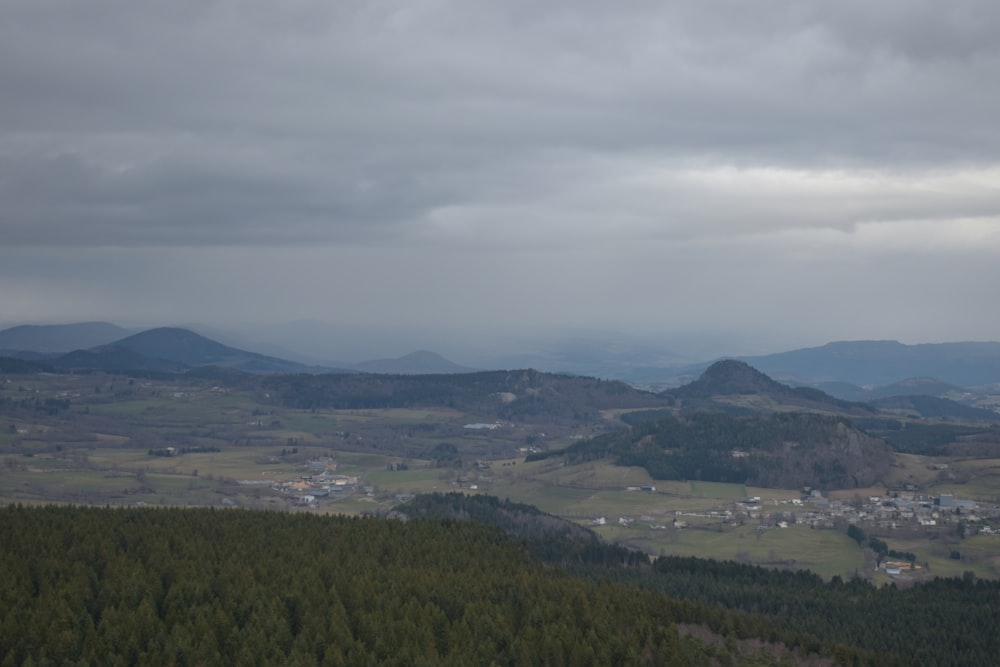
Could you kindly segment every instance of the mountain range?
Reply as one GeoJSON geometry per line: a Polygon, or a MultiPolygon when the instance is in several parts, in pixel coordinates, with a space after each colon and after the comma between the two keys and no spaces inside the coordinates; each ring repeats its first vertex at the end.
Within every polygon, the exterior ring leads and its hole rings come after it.
{"type": "Polygon", "coordinates": [[[84,323],[76,325],[24,325],[0,331],[0,356],[39,364],[38,368],[62,370],[97,370],[109,372],[135,371],[172,373],[205,366],[216,366],[255,374],[340,373],[360,372],[405,374],[460,373],[474,370],[454,363],[432,352],[418,351],[396,359],[381,359],[358,363],[333,366],[311,365],[229,346],[185,328],[161,327],[134,333],[110,323],[84,323]]]}
{"type": "MultiPolygon", "coordinates": [[[[0,331],[0,356],[39,361],[67,368],[95,368],[107,370],[140,369],[173,372],[179,368],[215,365],[256,373],[364,372],[398,374],[459,373],[478,370],[457,364],[433,352],[422,350],[396,358],[382,358],[352,363],[332,362],[305,363],[305,356],[261,353],[282,350],[274,345],[249,343],[231,346],[202,335],[188,329],[165,327],[136,332],[104,321],[59,325],[20,325],[0,331]]],[[[901,395],[953,396],[967,388],[1000,384],[1000,342],[967,342],[907,345],[894,341],[841,341],[769,355],[733,357],[787,384],[816,388],[845,401],[867,401],[901,395]]],[[[634,385],[652,389],[680,386],[696,379],[713,363],[682,364],[680,360],[650,347],[609,346],[604,352],[598,343],[569,340],[557,354],[551,344],[544,355],[521,355],[496,368],[532,367],[536,369],[622,380],[634,385]],[[643,367],[637,354],[649,360],[643,367]]],[[[242,341],[237,335],[225,338],[242,341]]]]}
{"type": "Polygon", "coordinates": [[[1000,342],[965,342],[907,345],[894,341],[843,341],[829,343],[820,347],[806,348],[770,355],[740,358],[767,374],[780,378],[807,380],[811,382],[846,382],[858,385],[886,385],[917,377],[933,378],[939,381],[964,387],[985,385],[1000,382],[1000,342]]]}

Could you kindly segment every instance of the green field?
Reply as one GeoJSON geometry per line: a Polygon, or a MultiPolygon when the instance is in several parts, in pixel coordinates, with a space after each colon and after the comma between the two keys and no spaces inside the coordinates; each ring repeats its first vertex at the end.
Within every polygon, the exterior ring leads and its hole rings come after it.
{"type": "MultiPolygon", "coordinates": [[[[21,409],[4,416],[0,436],[0,503],[68,502],[107,505],[181,505],[234,506],[353,514],[391,509],[405,495],[459,490],[509,498],[591,527],[604,537],[655,554],[675,554],[738,560],[778,567],[807,568],[825,576],[867,574],[864,552],[846,536],[844,524],[825,531],[791,523],[787,528],[758,529],[776,520],[727,520],[725,512],[742,512],[741,500],[758,496],[766,512],[793,510],[793,505],[778,503],[801,498],[802,489],[766,489],[710,482],[653,480],[644,469],[597,461],[568,466],[558,457],[525,463],[525,440],[558,449],[578,439],[569,429],[551,437],[540,428],[511,423],[487,432],[464,430],[464,423],[480,420],[452,409],[293,410],[262,401],[261,395],[189,381],[150,381],[100,376],[34,376],[0,384],[0,398],[22,402],[49,397],[71,397],[72,408],[53,414],[21,409]],[[296,506],[296,495],[245,481],[296,482],[308,474],[309,461],[332,460],[331,471],[361,479],[351,491],[331,493],[309,509],[296,506]],[[430,452],[444,442],[457,450],[456,461],[432,461],[430,452]],[[177,456],[153,456],[149,452],[168,447],[219,451],[186,451],[177,456]]],[[[913,553],[937,575],[1000,577],[1000,536],[982,535],[962,540],[944,531],[921,533],[878,533],[894,549],[913,553]]],[[[955,460],[948,471],[937,470],[925,456],[900,455],[888,483],[988,502],[1000,499],[1000,460],[955,460]]],[[[847,503],[886,492],[880,487],[834,491],[829,496],[847,503]]],[[[798,512],[814,506],[794,506],[798,512]]]]}
{"type": "Polygon", "coordinates": [[[864,568],[864,559],[856,544],[840,531],[826,530],[812,530],[804,526],[791,526],[786,529],[761,530],[754,526],[669,528],[656,531],[646,524],[629,526],[618,525],[597,527],[595,531],[606,538],[658,555],[694,556],[703,557],[709,553],[714,558],[788,569],[808,569],[827,578],[837,575],[850,576],[864,568]]]}

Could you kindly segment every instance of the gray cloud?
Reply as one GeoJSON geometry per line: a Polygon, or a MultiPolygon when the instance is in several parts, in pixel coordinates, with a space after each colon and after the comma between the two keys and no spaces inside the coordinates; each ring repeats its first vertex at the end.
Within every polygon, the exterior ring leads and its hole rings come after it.
{"type": "MultiPolygon", "coordinates": [[[[985,0],[815,4],[784,0],[708,2],[352,1],[88,2],[0,1],[0,254],[5,320],[116,317],[139,308],[149,320],[229,319],[240,316],[244,292],[280,301],[258,319],[311,317],[456,325],[470,312],[485,328],[521,321],[540,327],[602,325],[607,320],[650,331],[741,328],[763,332],[797,331],[798,340],[870,336],[993,337],[999,320],[987,311],[982,285],[997,282],[1000,226],[1000,89],[993,83],[1000,66],[1000,8],[985,0]],[[794,313],[847,302],[863,315],[837,328],[794,313]],[[900,275],[950,288],[947,304],[910,299],[900,275]],[[934,309],[945,308],[967,328],[943,327],[934,309]],[[901,309],[880,312],[879,281],[901,309]]],[[[926,283],[919,291],[929,299],[941,291],[926,283]]]]}

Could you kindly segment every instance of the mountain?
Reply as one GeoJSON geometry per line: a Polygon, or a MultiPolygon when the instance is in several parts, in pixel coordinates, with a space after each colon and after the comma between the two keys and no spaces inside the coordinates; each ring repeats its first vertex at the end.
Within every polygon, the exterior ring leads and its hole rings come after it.
{"type": "Polygon", "coordinates": [[[145,331],[119,340],[111,345],[100,347],[90,351],[97,354],[104,354],[115,348],[127,350],[147,358],[167,361],[188,366],[198,366],[215,365],[259,374],[278,373],[298,373],[313,372],[317,370],[302,364],[233,348],[186,329],[170,327],[163,327],[145,331]]]}
{"type": "Polygon", "coordinates": [[[808,387],[793,387],[780,383],[743,361],[730,359],[717,362],[708,367],[697,380],[678,388],[665,391],[661,395],[672,398],[684,405],[689,404],[701,408],[705,407],[702,401],[729,403],[735,397],[747,397],[744,403],[750,402],[749,407],[767,410],[780,408],[807,411],[831,412],[847,415],[862,415],[876,412],[873,408],[864,404],[837,399],[817,389],[808,387]]]}
{"type": "Polygon", "coordinates": [[[435,353],[421,350],[398,358],[373,360],[350,365],[352,369],[363,372],[372,373],[397,374],[440,374],[473,372],[475,369],[456,364],[435,353]]]}
{"type": "Polygon", "coordinates": [[[13,351],[28,351],[45,354],[61,354],[80,349],[86,349],[113,342],[133,332],[106,322],[87,322],[83,323],[55,325],[22,325],[0,330],[0,350],[13,351]]]}
{"type": "Polygon", "coordinates": [[[779,383],[745,362],[731,359],[716,362],[707,368],[698,379],[677,389],[663,393],[682,398],[708,398],[718,395],[760,394],[783,395],[790,393],[791,388],[779,383]]]}
{"type": "Polygon", "coordinates": [[[775,354],[740,358],[769,375],[781,377],[793,377],[814,382],[829,381],[849,382],[858,385],[886,385],[915,377],[929,377],[947,383],[964,387],[990,384],[1000,382],[1000,342],[969,342],[905,345],[896,341],[843,341],[829,343],[820,347],[806,348],[775,354]]]}

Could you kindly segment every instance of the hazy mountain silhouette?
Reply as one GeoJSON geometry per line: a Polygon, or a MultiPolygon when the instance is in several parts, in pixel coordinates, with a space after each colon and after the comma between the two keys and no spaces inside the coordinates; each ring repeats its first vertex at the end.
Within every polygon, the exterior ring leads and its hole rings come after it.
{"type": "Polygon", "coordinates": [[[420,350],[398,358],[373,360],[352,364],[351,368],[362,372],[396,374],[440,374],[473,372],[475,369],[459,365],[433,352],[420,350]]]}
{"type": "Polygon", "coordinates": [[[92,351],[100,354],[110,348],[123,348],[148,358],[168,361],[193,367],[211,365],[233,368],[254,373],[291,373],[310,372],[315,370],[303,364],[233,348],[186,329],[171,327],[162,327],[141,332],[117,341],[111,345],[98,348],[92,351]]]}
{"type": "Polygon", "coordinates": [[[905,345],[896,341],[845,341],[770,355],[740,358],[769,375],[797,377],[804,380],[849,382],[858,385],[886,385],[917,377],[927,377],[958,386],[975,386],[1000,382],[1000,342],[969,342],[905,345]]]}

